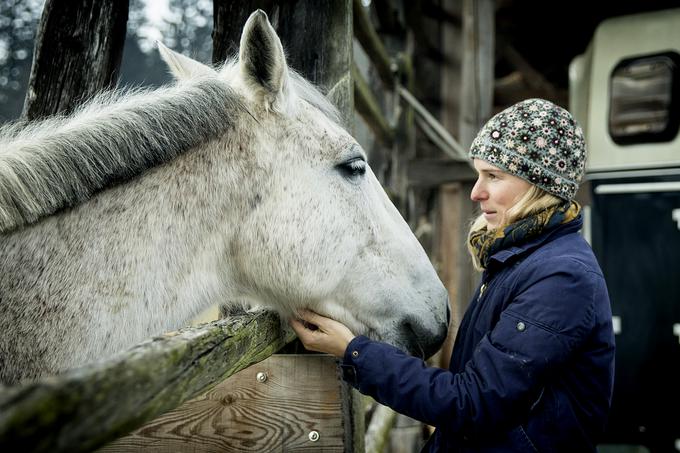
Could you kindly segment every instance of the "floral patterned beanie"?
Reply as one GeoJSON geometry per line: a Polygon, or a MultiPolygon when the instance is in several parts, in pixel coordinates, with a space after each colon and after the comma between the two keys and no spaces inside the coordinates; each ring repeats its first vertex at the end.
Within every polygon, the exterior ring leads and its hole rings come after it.
{"type": "Polygon", "coordinates": [[[525,180],[564,200],[571,200],[575,195],[584,173],[586,158],[586,148],[582,130],[568,111],[548,101],[540,99],[528,99],[510,107],[492,117],[479,132],[472,144],[469,154],[470,158],[479,158],[509,173],[525,180]]]}

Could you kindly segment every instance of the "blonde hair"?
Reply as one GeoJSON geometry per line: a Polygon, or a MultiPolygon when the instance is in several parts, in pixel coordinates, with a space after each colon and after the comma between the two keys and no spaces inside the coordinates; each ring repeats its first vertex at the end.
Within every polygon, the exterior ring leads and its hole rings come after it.
{"type": "MultiPolygon", "coordinates": [[[[561,199],[532,184],[529,189],[505,214],[500,225],[493,230],[500,230],[517,221],[545,209],[564,203],[564,200],[561,199]]],[[[488,223],[483,215],[480,215],[472,221],[467,237],[467,248],[473,262],[475,269],[479,271],[483,270],[476,250],[470,243],[470,239],[473,233],[489,227],[488,223]]]]}

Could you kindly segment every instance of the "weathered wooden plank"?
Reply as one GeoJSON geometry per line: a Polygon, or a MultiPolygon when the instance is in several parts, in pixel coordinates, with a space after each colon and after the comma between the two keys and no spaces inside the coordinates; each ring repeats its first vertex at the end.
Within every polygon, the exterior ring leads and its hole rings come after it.
{"type": "Polygon", "coordinates": [[[102,448],[99,453],[117,453],[142,451],[150,453],[172,453],[180,451],[190,451],[195,453],[232,452],[344,452],[341,385],[337,377],[336,360],[329,355],[275,355],[236,374],[206,393],[159,417],[131,434],[102,448]],[[314,440],[313,430],[318,434],[318,439],[314,440]],[[267,377],[258,380],[258,375],[267,377]]]}
{"type": "Polygon", "coordinates": [[[0,389],[0,451],[11,451],[20,446],[22,450],[37,452],[72,452],[89,451],[135,429],[144,423],[205,391],[234,373],[269,356],[296,337],[290,329],[282,327],[278,316],[267,312],[260,312],[247,316],[239,316],[196,327],[188,328],[149,340],[108,361],[72,370],[60,376],[49,377],[33,383],[0,389]]]}
{"type": "Polygon", "coordinates": [[[361,0],[353,0],[354,34],[374,65],[381,80],[387,88],[393,89],[395,85],[395,78],[393,68],[396,69],[396,65],[391,59],[386,49],[377,33],[372,25],[366,9],[362,6],[361,0]]]}
{"type": "Polygon", "coordinates": [[[23,115],[30,120],[72,110],[80,103],[103,89],[114,87],[122,58],[128,12],[128,1],[68,0],[48,0],[45,5],[36,38],[34,56],[24,108],[23,115]]]}
{"type": "Polygon", "coordinates": [[[279,2],[279,17],[278,32],[286,48],[290,49],[288,63],[313,83],[321,88],[328,98],[339,110],[349,131],[353,130],[354,92],[351,76],[353,24],[351,0],[320,1],[316,0],[291,0],[279,2]]]}
{"type": "Polygon", "coordinates": [[[476,173],[467,162],[461,162],[448,159],[414,159],[409,162],[408,167],[408,179],[409,185],[423,188],[427,187],[434,188],[447,183],[465,181],[474,181],[476,178],[476,173]]]}
{"type": "Polygon", "coordinates": [[[364,79],[356,65],[352,65],[352,76],[354,83],[354,93],[355,107],[357,111],[362,117],[371,130],[384,146],[391,147],[394,140],[394,131],[390,126],[369,86],[365,79],[364,79]]]}
{"type": "Polygon", "coordinates": [[[451,311],[451,317],[447,339],[442,347],[438,366],[447,369],[456,335],[469,300],[468,295],[472,293],[473,280],[478,275],[472,271],[472,264],[466,247],[467,241],[467,224],[460,219],[470,219],[472,215],[472,205],[469,201],[469,195],[472,182],[460,182],[441,185],[439,191],[439,205],[437,261],[441,264],[439,275],[448,291],[451,311]]]}
{"type": "Polygon", "coordinates": [[[463,44],[460,131],[460,142],[465,147],[469,147],[481,126],[490,118],[493,106],[494,69],[495,25],[495,13],[494,0],[463,0],[462,6],[463,26],[463,44]]]}
{"type": "MultiPolygon", "coordinates": [[[[213,0],[213,30],[212,34],[213,42],[213,52],[212,59],[214,64],[219,65],[223,63],[227,58],[231,57],[238,56],[240,39],[243,27],[249,15],[257,9],[261,9],[269,15],[271,20],[273,20],[272,14],[276,0],[241,0],[237,2],[229,0],[213,0]]],[[[277,28],[275,22],[273,27],[277,28]]]]}

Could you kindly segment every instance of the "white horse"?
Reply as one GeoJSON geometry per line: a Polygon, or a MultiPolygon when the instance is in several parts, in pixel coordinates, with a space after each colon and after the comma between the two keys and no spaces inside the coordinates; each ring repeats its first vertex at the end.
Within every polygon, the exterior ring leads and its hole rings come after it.
{"type": "Polygon", "coordinates": [[[262,10],[249,17],[241,38],[239,58],[216,70],[162,47],[160,52],[178,81],[174,86],[146,92],[121,92],[100,96],[71,116],[5,128],[0,135],[0,327],[0,382],[13,383],[102,359],[152,336],[181,326],[215,302],[238,301],[276,309],[285,319],[304,307],[342,321],[356,332],[382,339],[419,355],[430,355],[441,345],[447,329],[447,294],[420,245],[386,195],[367,164],[365,152],[338,123],[336,111],[318,91],[287,67],[281,43],[262,10]]]}

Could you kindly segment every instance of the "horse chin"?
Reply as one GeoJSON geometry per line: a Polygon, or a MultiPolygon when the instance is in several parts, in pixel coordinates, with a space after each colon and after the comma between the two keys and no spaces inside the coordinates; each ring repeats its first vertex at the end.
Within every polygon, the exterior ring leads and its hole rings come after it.
{"type": "Polygon", "coordinates": [[[447,325],[443,323],[434,331],[427,329],[420,325],[407,321],[401,322],[401,327],[396,335],[393,334],[383,337],[383,341],[392,345],[413,356],[426,360],[434,355],[440,349],[446,338],[447,334],[447,325]]]}

